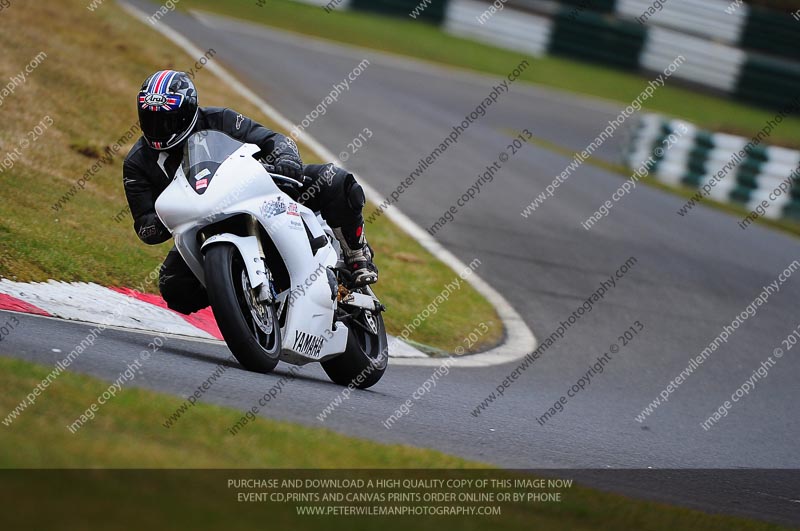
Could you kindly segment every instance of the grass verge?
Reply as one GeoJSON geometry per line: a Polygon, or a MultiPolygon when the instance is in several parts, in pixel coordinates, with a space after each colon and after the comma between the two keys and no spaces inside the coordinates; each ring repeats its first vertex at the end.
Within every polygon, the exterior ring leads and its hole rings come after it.
{"type": "MultiPolygon", "coordinates": [[[[199,403],[172,429],[164,429],[160,423],[184,402],[179,398],[138,389],[123,389],[100,409],[94,419],[73,435],[65,428],[107,389],[108,383],[66,371],[10,427],[0,426],[0,468],[81,468],[174,469],[184,467],[226,469],[222,472],[116,472],[108,470],[69,474],[52,471],[3,472],[0,494],[13,509],[0,516],[6,529],[75,529],[78,522],[81,529],[262,529],[266,520],[275,529],[345,528],[350,529],[441,529],[443,524],[456,529],[532,529],[555,530],[621,529],[664,530],[766,530],[780,527],[738,518],[708,514],[646,501],[639,501],[578,486],[565,490],[561,503],[504,504],[501,516],[434,517],[308,517],[298,518],[292,504],[264,503],[237,503],[236,491],[227,487],[227,477],[268,478],[278,474],[267,471],[238,473],[229,469],[292,468],[413,469],[490,469],[486,466],[430,450],[368,442],[324,430],[258,418],[233,438],[226,431],[242,414],[232,409],[199,403]]],[[[51,369],[23,361],[0,357],[0,411],[5,416],[51,369]]],[[[501,470],[489,477],[503,476],[501,470]]]]}
{"type": "MultiPolygon", "coordinates": [[[[179,5],[180,9],[198,8],[305,34],[418,58],[447,65],[504,76],[519,64],[520,53],[448,35],[433,25],[409,19],[388,17],[354,11],[337,10],[327,13],[323,8],[286,0],[270,0],[268,7],[259,7],[259,3],[249,0],[229,0],[223,3],[212,0],[183,0],[179,5]]],[[[703,128],[751,137],[776,113],[715,95],[705,94],[675,85],[668,81],[647,103],[646,109],[689,120],[703,128]]],[[[641,75],[553,56],[529,59],[531,65],[519,79],[577,93],[606,98],[627,106],[644,89],[649,79],[641,75]]],[[[787,118],[773,133],[769,141],[777,145],[800,148],[800,117],[787,118]]]]}
{"type": "MultiPolygon", "coordinates": [[[[138,122],[133,99],[144,77],[162,68],[196,71],[198,58],[188,57],[159,34],[125,14],[117,4],[107,1],[90,14],[84,0],[68,0],[57,5],[40,2],[4,10],[0,46],[0,79],[15,75],[42,51],[47,57],[0,106],[4,126],[0,132],[0,161],[19,148],[20,155],[0,176],[0,276],[22,281],[91,281],[106,285],[137,286],[159,265],[172,243],[151,247],[140,243],[134,233],[122,186],[121,164],[136,136],[103,163],[107,147],[113,145],[138,122]],[[100,168],[59,210],[51,208],[93,165],[100,168]],[[44,120],[51,124],[39,135],[30,133],[44,120]],[[22,140],[31,141],[28,148],[20,150],[22,140]]],[[[369,234],[383,278],[376,290],[389,311],[386,315],[388,332],[397,334],[457,276],[384,217],[369,226],[369,234]]],[[[480,322],[486,322],[490,331],[482,337],[480,348],[497,343],[503,335],[502,324],[490,304],[468,285],[459,290],[411,335],[411,339],[452,352],[480,322]]],[[[228,106],[274,127],[253,105],[235,96],[209,71],[200,69],[195,79],[204,106],[228,106]]],[[[303,153],[312,153],[302,145],[303,153]]]]}

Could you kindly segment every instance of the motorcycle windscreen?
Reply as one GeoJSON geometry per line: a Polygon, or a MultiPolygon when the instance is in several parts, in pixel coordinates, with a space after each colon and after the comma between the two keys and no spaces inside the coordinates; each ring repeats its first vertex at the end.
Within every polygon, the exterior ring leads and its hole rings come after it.
{"type": "Polygon", "coordinates": [[[188,139],[184,149],[183,166],[184,174],[195,192],[201,196],[207,190],[221,165],[227,158],[241,148],[244,144],[219,131],[207,130],[195,133],[188,139]]]}

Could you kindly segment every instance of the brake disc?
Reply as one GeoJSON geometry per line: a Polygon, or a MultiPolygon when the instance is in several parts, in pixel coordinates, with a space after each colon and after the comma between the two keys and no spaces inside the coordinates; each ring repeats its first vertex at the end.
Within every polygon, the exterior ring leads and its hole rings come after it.
{"type": "Polygon", "coordinates": [[[271,335],[274,329],[273,321],[270,314],[265,306],[258,302],[257,298],[251,287],[246,271],[242,271],[242,282],[243,290],[247,304],[253,319],[256,325],[265,335],[271,335]]]}

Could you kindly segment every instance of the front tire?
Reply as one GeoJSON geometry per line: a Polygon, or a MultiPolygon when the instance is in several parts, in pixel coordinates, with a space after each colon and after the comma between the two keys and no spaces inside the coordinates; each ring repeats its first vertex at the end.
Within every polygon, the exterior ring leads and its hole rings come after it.
{"type": "Polygon", "coordinates": [[[281,333],[274,306],[259,303],[251,286],[243,260],[237,248],[230,243],[221,243],[210,246],[205,254],[205,272],[206,286],[211,306],[218,325],[228,347],[242,366],[248,370],[261,373],[269,373],[276,367],[281,350],[281,333]]]}
{"type": "Polygon", "coordinates": [[[388,343],[382,313],[362,310],[346,323],[349,329],[347,344],[345,352],[336,357],[321,363],[322,367],[333,382],[343,386],[351,386],[361,389],[366,389],[376,384],[382,377],[388,365],[388,343]]]}

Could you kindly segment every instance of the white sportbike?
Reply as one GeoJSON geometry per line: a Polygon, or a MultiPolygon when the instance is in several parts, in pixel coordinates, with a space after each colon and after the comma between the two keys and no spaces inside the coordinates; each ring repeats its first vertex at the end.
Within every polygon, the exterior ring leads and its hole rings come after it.
{"type": "Polygon", "coordinates": [[[201,131],[187,139],[183,161],[173,180],[156,201],[156,212],[173,236],[178,251],[196,276],[206,288],[213,312],[226,343],[237,360],[248,370],[264,373],[273,370],[279,361],[300,365],[318,361],[336,384],[367,388],[378,382],[386,370],[388,359],[388,344],[382,314],[384,308],[369,287],[353,288],[342,259],[341,248],[332,231],[322,217],[296,201],[301,190],[296,181],[271,173],[252,156],[260,150],[257,146],[240,142],[219,131],[201,131]]]}

